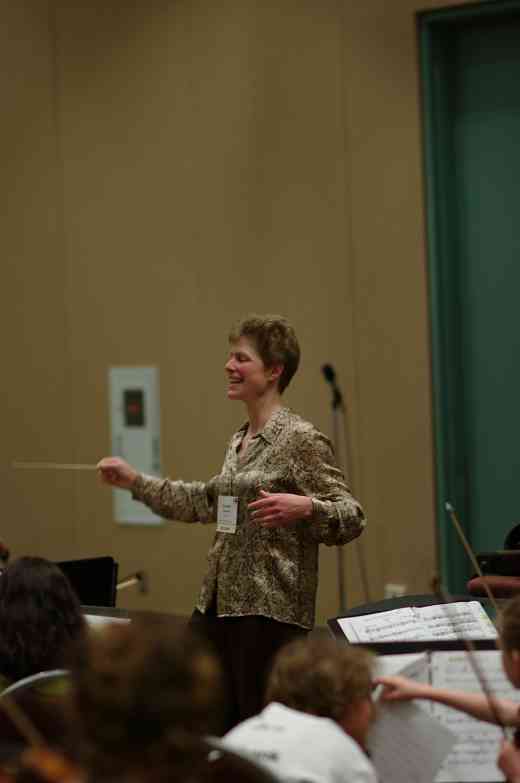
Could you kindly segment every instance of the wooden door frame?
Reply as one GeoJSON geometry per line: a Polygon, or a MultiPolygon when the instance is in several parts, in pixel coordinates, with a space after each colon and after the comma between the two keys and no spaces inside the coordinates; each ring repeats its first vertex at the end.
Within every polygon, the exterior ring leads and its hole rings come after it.
{"type": "Polygon", "coordinates": [[[447,34],[453,25],[487,17],[498,18],[520,9],[520,0],[487,0],[462,6],[417,13],[417,20],[420,54],[424,168],[425,172],[425,198],[432,374],[434,457],[436,477],[436,508],[438,556],[442,579],[452,593],[465,592],[467,577],[472,570],[446,510],[446,503],[451,502],[469,539],[471,535],[469,520],[467,469],[463,407],[463,370],[460,341],[456,340],[459,299],[457,287],[457,238],[451,201],[445,195],[452,192],[453,168],[450,164],[451,137],[448,98],[449,73],[447,63],[447,34]]]}

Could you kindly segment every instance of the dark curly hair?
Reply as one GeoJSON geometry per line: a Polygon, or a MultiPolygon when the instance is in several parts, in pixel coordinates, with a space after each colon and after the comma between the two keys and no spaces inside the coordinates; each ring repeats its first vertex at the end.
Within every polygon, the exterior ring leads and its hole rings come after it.
{"type": "Polygon", "coordinates": [[[12,682],[38,672],[65,666],[69,643],[78,638],[84,631],[85,623],[79,601],[65,575],[54,563],[40,557],[21,557],[8,565],[0,576],[0,673],[12,682]]]}

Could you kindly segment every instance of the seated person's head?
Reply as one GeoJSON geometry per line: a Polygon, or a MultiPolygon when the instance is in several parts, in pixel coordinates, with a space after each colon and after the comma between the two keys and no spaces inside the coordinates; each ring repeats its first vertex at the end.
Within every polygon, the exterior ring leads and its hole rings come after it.
{"type": "Polygon", "coordinates": [[[366,650],[339,644],[332,639],[314,638],[298,640],[287,645],[276,656],[269,678],[266,695],[267,702],[275,701],[293,709],[334,720],[362,747],[366,746],[367,733],[375,713],[371,697],[373,682],[373,655],[366,650]]]}
{"type": "Polygon", "coordinates": [[[84,619],[79,601],[62,571],[50,561],[37,557],[22,557],[11,562],[0,575],[0,674],[9,681],[15,681],[38,672],[63,667],[66,663],[69,644],[81,635],[84,629],[84,619]]]}
{"type": "Polygon", "coordinates": [[[200,737],[218,728],[221,690],[220,673],[217,661],[204,642],[190,632],[189,628],[175,624],[173,620],[147,619],[124,624],[112,624],[91,634],[77,649],[77,658],[72,668],[72,699],[79,727],[82,761],[93,777],[104,779],[129,775],[139,780],[170,780],[174,772],[183,778],[187,767],[193,770],[194,760],[202,760],[200,737]]]}
{"type": "Polygon", "coordinates": [[[509,679],[516,688],[520,687],[520,595],[517,595],[505,603],[498,618],[498,625],[503,667],[509,679]]]}

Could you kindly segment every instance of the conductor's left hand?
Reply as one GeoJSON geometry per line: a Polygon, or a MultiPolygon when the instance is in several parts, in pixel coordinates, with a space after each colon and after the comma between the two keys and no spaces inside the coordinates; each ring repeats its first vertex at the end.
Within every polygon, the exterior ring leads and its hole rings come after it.
{"type": "Polygon", "coordinates": [[[253,522],[267,528],[284,527],[291,526],[303,519],[308,519],[312,514],[312,498],[305,496],[283,493],[270,493],[260,490],[260,499],[249,504],[248,508],[253,522]]]}

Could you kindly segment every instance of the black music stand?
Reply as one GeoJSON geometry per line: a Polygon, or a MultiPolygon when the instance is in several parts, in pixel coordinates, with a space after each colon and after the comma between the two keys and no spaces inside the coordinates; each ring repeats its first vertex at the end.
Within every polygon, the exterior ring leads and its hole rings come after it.
{"type": "Polygon", "coordinates": [[[102,556],[82,559],[57,562],[56,564],[68,578],[82,605],[86,605],[102,607],[116,607],[116,592],[118,564],[111,556],[102,556]]]}
{"type": "MultiPolygon", "coordinates": [[[[421,607],[439,604],[439,596],[435,594],[418,594],[401,596],[361,605],[352,609],[344,615],[329,619],[327,623],[328,628],[337,641],[347,644],[362,644],[348,641],[338,621],[344,618],[375,614],[381,612],[408,607],[421,607]]],[[[402,639],[396,641],[374,642],[363,642],[362,646],[368,647],[378,654],[395,654],[421,652],[427,649],[432,651],[451,650],[461,650],[465,648],[463,641],[451,640],[414,641],[402,639]]],[[[466,594],[461,595],[452,595],[449,602],[478,601],[489,615],[491,607],[490,600],[466,594]]],[[[475,647],[480,650],[489,650],[496,649],[496,641],[491,639],[475,640],[475,647]]]]}

